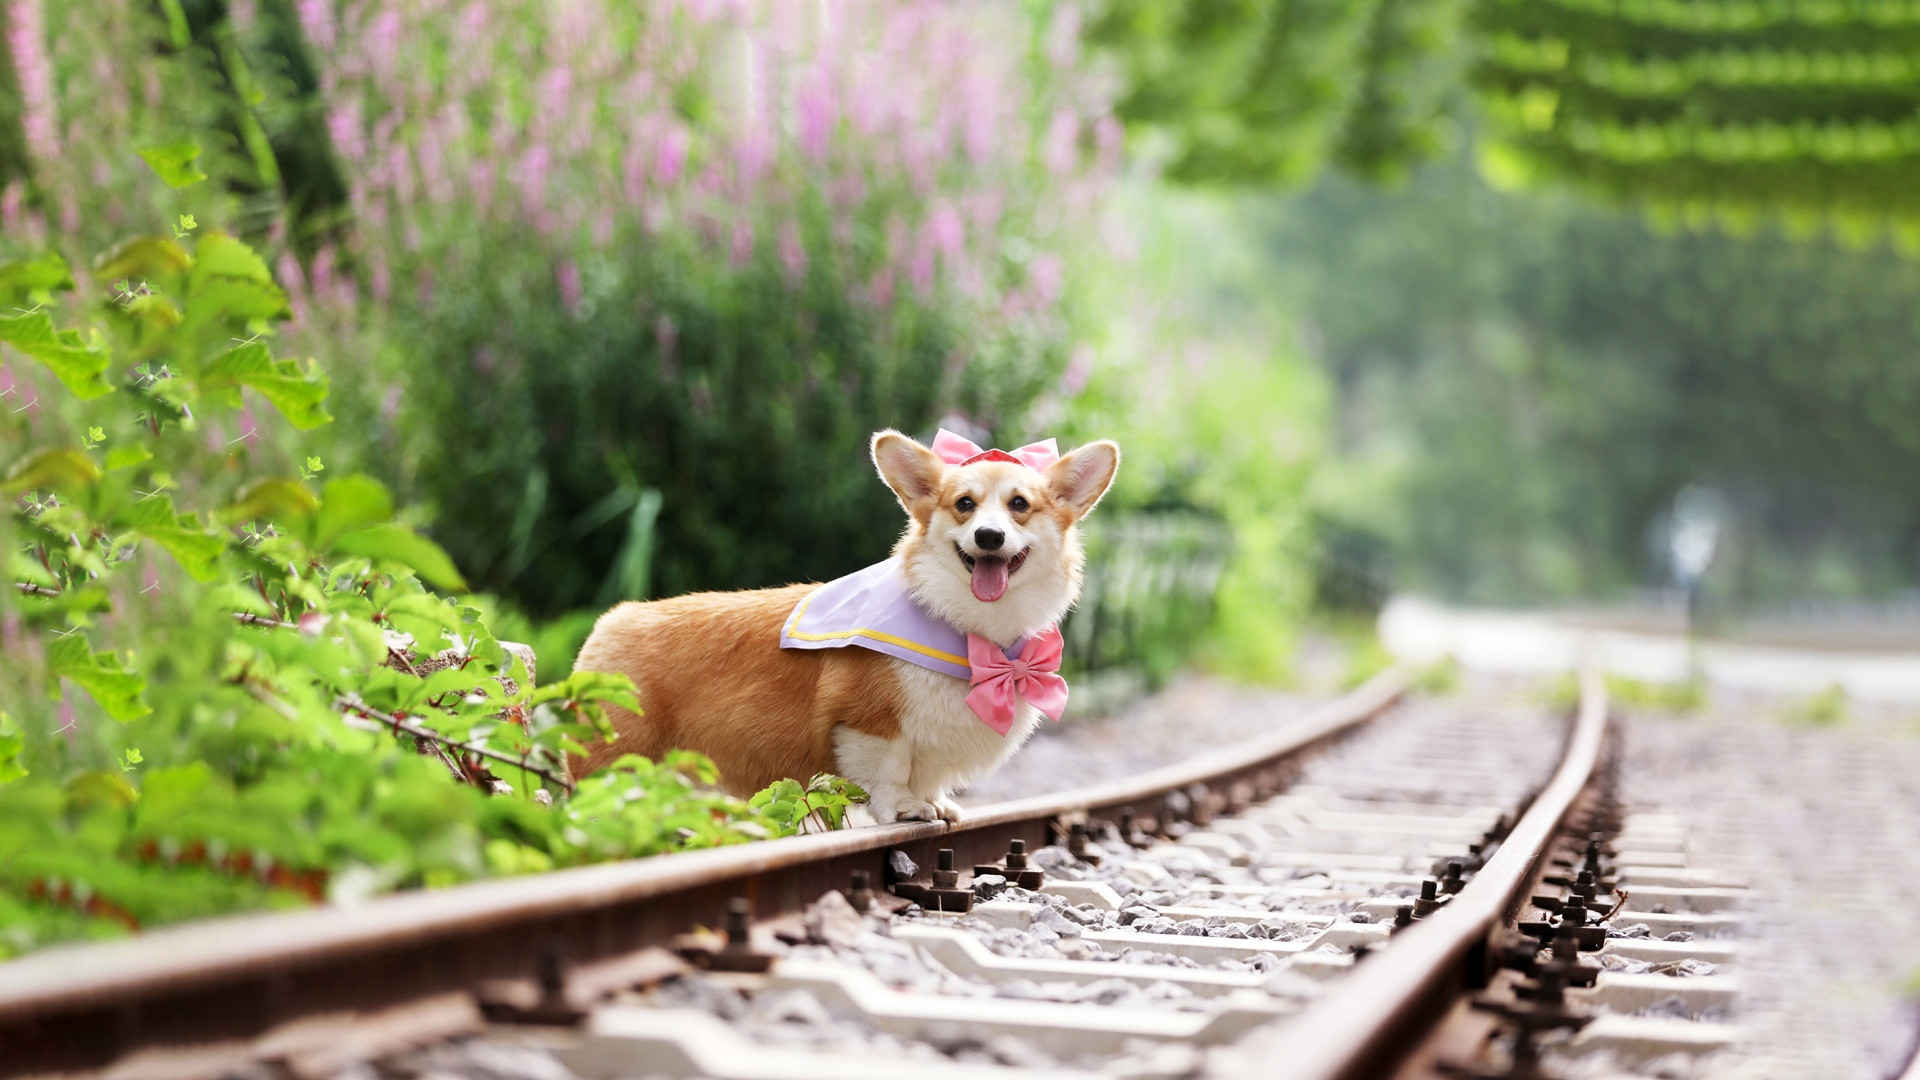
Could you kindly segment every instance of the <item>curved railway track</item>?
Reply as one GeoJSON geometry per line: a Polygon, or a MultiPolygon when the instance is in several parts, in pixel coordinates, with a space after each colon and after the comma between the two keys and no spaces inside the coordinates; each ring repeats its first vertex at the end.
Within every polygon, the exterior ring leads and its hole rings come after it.
{"type": "MultiPolygon", "coordinates": [[[[213,920],[110,944],[52,949],[0,966],[0,1074],[90,1070],[125,1076],[210,1075],[264,1061],[286,1074],[327,1076],[361,1062],[443,1054],[454,1036],[522,1032],[578,1075],[895,1075],[906,1061],[920,1075],[1254,1075],[1375,1078],[1408,1068],[1462,1075],[1532,1075],[1539,1042],[1591,1018],[1573,1003],[1596,967],[1580,958],[1612,940],[1602,916],[1626,901],[1614,836],[1626,822],[1606,792],[1607,709],[1598,679],[1585,679],[1579,710],[1563,732],[1533,732],[1559,745],[1480,760],[1465,745],[1477,739],[1515,741],[1513,726],[1412,731],[1389,743],[1371,722],[1402,697],[1410,678],[1392,671],[1267,738],[1109,785],[978,809],[963,823],[883,826],[383,898],[363,905],[213,920]],[[1323,783],[1316,763],[1345,755],[1345,787],[1323,783]],[[809,1026],[838,1033],[835,1048],[790,1035],[809,1026]],[[688,931],[726,924],[727,936],[688,931]]],[[[412,1063],[382,1075],[463,1067],[412,1063]]]]}

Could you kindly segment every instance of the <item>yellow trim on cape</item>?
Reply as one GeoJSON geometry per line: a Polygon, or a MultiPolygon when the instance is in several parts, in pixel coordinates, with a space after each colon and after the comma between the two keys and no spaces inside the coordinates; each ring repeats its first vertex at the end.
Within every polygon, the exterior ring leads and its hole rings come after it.
{"type": "Polygon", "coordinates": [[[901,647],[944,662],[970,667],[969,658],[938,650],[904,638],[881,631],[862,628],[818,633],[802,632],[797,629],[806,609],[819,590],[806,596],[790,618],[786,632],[787,636],[800,640],[815,641],[834,640],[857,637],[866,637],[901,647]]]}

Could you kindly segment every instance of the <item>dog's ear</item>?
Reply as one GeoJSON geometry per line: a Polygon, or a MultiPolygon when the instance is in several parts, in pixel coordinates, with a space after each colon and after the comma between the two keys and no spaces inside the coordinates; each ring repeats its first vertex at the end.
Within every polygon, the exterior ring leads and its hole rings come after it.
{"type": "Polygon", "coordinates": [[[931,450],[900,432],[890,429],[874,434],[871,443],[871,454],[878,473],[894,492],[903,508],[923,524],[929,520],[935,507],[944,464],[931,450]]]}
{"type": "Polygon", "coordinates": [[[1109,488],[1117,472],[1120,456],[1118,445],[1109,440],[1100,440],[1080,447],[1061,458],[1048,468],[1046,475],[1050,493],[1055,500],[1068,508],[1076,519],[1083,517],[1092,510],[1109,488]]]}

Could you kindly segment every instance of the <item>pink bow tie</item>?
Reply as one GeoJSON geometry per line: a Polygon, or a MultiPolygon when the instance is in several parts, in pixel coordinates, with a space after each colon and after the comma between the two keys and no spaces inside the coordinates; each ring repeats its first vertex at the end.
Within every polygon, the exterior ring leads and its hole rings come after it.
{"type": "Polygon", "coordinates": [[[946,464],[961,465],[970,464],[977,460],[1000,460],[1024,464],[1037,471],[1044,471],[1059,459],[1056,440],[1050,438],[1021,447],[1010,453],[999,449],[985,450],[964,437],[942,428],[938,430],[931,448],[946,464]]]}
{"type": "Polygon", "coordinates": [[[1019,700],[1023,699],[1056,722],[1063,714],[1068,696],[1067,682],[1058,673],[1063,649],[1063,638],[1058,628],[1050,628],[1030,638],[1018,657],[1009,659],[999,647],[977,635],[967,635],[971,688],[964,701],[981,720],[1003,736],[1013,725],[1019,700]]]}

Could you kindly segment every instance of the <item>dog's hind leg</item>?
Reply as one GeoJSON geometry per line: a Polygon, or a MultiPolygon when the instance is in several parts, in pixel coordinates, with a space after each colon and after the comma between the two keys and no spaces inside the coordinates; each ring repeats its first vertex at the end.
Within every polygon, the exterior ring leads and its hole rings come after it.
{"type": "Polygon", "coordinates": [[[869,794],[869,810],[876,822],[884,824],[900,819],[915,820],[935,820],[938,810],[927,801],[914,797],[908,787],[912,765],[911,746],[904,737],[886,738],[856,731],[842,725],[833,731],[836,762],[840,774],[862,786],[869,794]]]}

